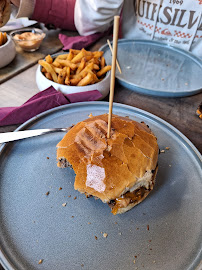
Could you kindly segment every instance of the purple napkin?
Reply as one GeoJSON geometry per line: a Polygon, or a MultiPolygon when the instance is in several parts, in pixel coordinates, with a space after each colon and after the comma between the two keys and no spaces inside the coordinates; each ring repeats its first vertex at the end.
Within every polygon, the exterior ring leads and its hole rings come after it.
{"type": "Polygon", "coordinates": [[[105,36],[110,34],[111,32],[111,27],[109,30],[103,33],[96,33],[91,35],[85,36],[76,36],[72,37],[72,36],[69,37],[63,34],[59,34],[59,38],[63,45],[64,45],[63,50],[74,49],[79,49],[86,48],[94,43],[101,38],[105,36]]]}
{"type": "Polygon", "coordinates": [[[40,92],[35,95],[22,105],[18,107],[4,107],[0,108],[0,126],[19,124],[24,123],[24,122],[40,113],[55,107],[71,103],[86,101],[93,101],[97,100],[102,97],[101,93],[97,90],[90,91],[65,95],[60,92],[56,90],[51,86],[45,90],[40,92]]]}

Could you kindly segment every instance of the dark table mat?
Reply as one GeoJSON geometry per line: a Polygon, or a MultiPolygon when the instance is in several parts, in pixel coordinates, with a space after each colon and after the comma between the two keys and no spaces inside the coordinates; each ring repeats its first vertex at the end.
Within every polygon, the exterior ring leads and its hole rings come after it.
{"type": "Polygon", "coordinates": [[[55,53],[59,51],[63,48],[63,46],[58,37],[59,32],[60,33],[66,34],[69,36],[74,36],[79,34],[75,32],[63,31],[59,30],[61,29],[53,30],[48,30],[41,24],[37,24],[37,25],[33,27],[42,28],[43,30],[46,34],[46,36],[38,50],[34,52],[26,52],[24,51],[20,48],[16,47],[16,51],[17,51],[16,55],[14,59],[10,64],[5,67],[0,69],[0,84],[13,77],[16,75],[32,66],[38,62],[38,60],[44,58],[47,54],[51,54],[55,53]]]}

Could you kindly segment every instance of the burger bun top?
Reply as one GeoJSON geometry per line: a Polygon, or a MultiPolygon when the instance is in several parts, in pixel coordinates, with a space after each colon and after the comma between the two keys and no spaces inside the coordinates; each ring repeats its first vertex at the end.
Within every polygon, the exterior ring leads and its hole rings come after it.
{"type": "Polygon", "coordinates": [[[76,174],[75,183],[75,188],[81,192],[92,195],[99,198],[104,202],[108,202],[113,199],[119,197],[128,190],[132,188],[137,182],[143,180],[146,174],[151,174],[156,167],[158,158],[158,146],[156,137],[144,123],[139,123],[128,118],[115,115],[112,116],[112,127],[110,140],[106,138],[108,122],[108,114],[95,116],[85,120],[75,125],[64,137],[57,146],[57,159],[66,159],[73,167],[76,174]]]}

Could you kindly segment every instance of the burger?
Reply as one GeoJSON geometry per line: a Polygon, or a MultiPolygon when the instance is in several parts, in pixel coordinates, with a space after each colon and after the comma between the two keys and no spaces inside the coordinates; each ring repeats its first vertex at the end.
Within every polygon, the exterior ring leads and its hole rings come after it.
{"type": "Polygon", "coordinates": [[[129,210],[144,200],[153,189],[155,183],[155,179],[158,167],[158,148],[157,139],[148,126],[143,122],[139,123],[126,117],[121,117],[116,115],[112,115],[111,131],[111,135],[109,139],[107,138],[108,120],[108,114],[93,116],[83,121],[78,123],[69,130],[61,141],[57,144],[57,153],[58,167],[64,168],[69,167],[73,168],[76,175],[75,179],[74,188],[88,197],[93,196],[100,199],[104,203],[108,203],[114,215],[123,213],[129,210]]]}
{"type": "Polygon", "coordinates": [[[1,0],[0,3],[0,27],[4,26],[7,23],[10,18],[11,9],[10,8],[10,1],[8,0],[1,0]]]}

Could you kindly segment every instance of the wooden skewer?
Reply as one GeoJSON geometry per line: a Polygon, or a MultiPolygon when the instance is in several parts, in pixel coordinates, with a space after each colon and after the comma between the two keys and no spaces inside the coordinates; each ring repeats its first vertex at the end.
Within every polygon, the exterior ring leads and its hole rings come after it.
{"type": "MultiPolygon", "coordinates": [[[[121,75],[122,73],[118,60],[116,58],[116,64],[118,69],[120,73],[121,75]]],[[[111,51],[112,54],[112,48],[111,44],[109,40],[107,40],[108,45],[111,51]]]]}
{"type": "Polygon", "coordinates": [[[112,61],[111,75],[110,88],[110,95],[109,106],[108,123],[108,129],[107,136],[108,140],[110,138],[111,124],[112,115],[113,101],[114,95],[115,77],[116,66],[117,48],[118,37],[119,25],[119,21],[120,17],[119,16],[115,16],[114,19],[113,37],[113,44],[112,61]]]}

